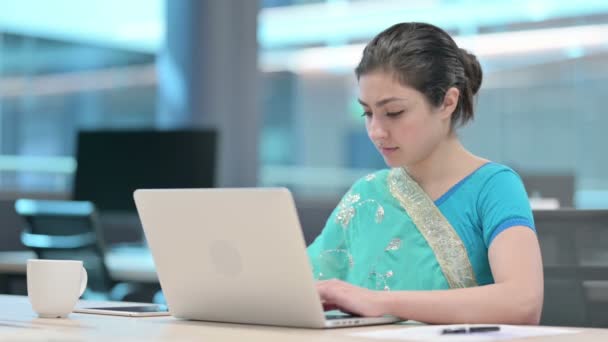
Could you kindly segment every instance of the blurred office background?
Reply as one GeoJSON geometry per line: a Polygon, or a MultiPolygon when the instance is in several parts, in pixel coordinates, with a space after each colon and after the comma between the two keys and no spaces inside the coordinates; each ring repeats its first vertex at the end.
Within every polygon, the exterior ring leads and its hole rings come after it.
{"type": "MultiPolygon", "coordinates": [[[[598,0],[564,1],[560,0],[502,1],[447,0],[437,1],[300,1],[278,0],[254,1],[196,1],[134,0],[128,1],[0,0],[0,188],[4,197],[27,193],[49,193],[60,197],[70,193],[77,164],[75,157],[75,137],[81,129],[214,125],[205,117],[227,115],[218,111],[233,109],[222,104],[207,105],[208,93],[246,103],[224,128],[243,131],[239,126],[251,125],[256,137],[243,138],[257,143],[255,159],[235,147],[229,151],[238,157],[226,165],[233,168],[241,158],[252,176],[224,175],[224,184],[255,185],[286,185],[303,195],[338,197],[355,178],[384,165],[381,158],[368,142],[356,98],[356,84],[352,71],[367,40],[386,27],[400,21],[429,21],[449,31],[462,46],[477,54],[486,73],[478,102],[476,121],[459,133],[467,146],[478,154],[512,166],[525,176],[553,176],[557,183],[547,188],[560,187],[559,179],[565,182],[561,203],[579,208],[608,208],[608,158],[603,158],[608,120],[603,105],[608,68],[608,2],[598,0]],[[257,45],[222,53],[256,54],[259,79],[218,62],[221,48],[254,27],[257,19],[257,45]],[[254,90],[234,89],[229,77],[242,77],[254,90]],[[215,28],[204,25],[225,14],[215,28]],[[218,77],[210,84],[193,78],[218,77]],[[205,49],[214,50],[205,58],[205,49]]],[[[530,191],[531,196],[551,197],[541,186],[530,191]]]]}
{"type": "MultiPolygon", "coordinates": [[[[515,0],[511,1],[451,0],[418,1],[404,0],[251,0],[127,0],[0,0],[0,197],[9,202],[20,197],[71,199],[78,163],[76,150],[78,131],[104,129],[165,129],[217,128],[219,135],[216,186],[287,186],[294,192],[309,241],[321,226],[322,219],[354,180],[385,165],[366,135],[353,72],[366,41],[385,28],[401,21],[427,21],[443,28],[453,35],[458,44],[477,55],[485,72],[474,122],[459,132],[467,148],[484,157],[512,166],[521,174],[534,204],[541,208],[608,209],[608,160],[606,156],[608,118],[605,102],[608,77],[608,2],[604,0],[515,0]]],[[[0,221],[3,249],[19,246],[18,228],[0,221]]],[[[140,232],[109,226],[111,241],[136,241],[140,232]]]]}

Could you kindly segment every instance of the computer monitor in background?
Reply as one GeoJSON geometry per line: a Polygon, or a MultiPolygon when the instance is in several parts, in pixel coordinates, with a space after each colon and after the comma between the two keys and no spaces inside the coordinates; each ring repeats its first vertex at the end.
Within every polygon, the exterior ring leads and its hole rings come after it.
{"type": "Polygon", "coordinates": [[[134,190],[140,188],[205,188],[214,187],[215,181],[217,134],[212,130],[173,130],[169,131],[153,130],[96,130],[79,132],[76,152],[77,166],[73,190],[73,199],[92,201],[101,212],[136,212],[132,194],[134,190]]]}
{"type": "Polygon", "coordinates": [[[564,173],[560,174],[554,173],[533,173],[519,172],[529,197],[533,199],[541,198],[548,199],[556,199],[559,203],[559,207],[564,208],[571,208],[574,206],[575,184],[575,175],[572,173],[564,173]]]}

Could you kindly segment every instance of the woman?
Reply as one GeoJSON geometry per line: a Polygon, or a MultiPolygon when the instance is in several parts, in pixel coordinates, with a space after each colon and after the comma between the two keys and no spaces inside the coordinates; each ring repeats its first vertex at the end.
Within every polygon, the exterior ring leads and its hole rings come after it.
{"type": "Polygon", "coordinates": [[[482,69],[474,56],[459,48],[447,33],[432,25],[420,23],[400,23],[377,35],[366,47],[356,71],[368,135],[391,168],[366,176],[354,184],[331,215],[323,231],[308,249],[320,296],[327,308],[335,308],[365,316],[393,315],[413,320],[431,323],[488,323],[539,324],[543,299],[542,263],[531,211],[525,190],[519,176],[508,167],[474,155],[465,149],[458,139],[455,129],[473,119],[473,97],[481,86],[482,69]]]}

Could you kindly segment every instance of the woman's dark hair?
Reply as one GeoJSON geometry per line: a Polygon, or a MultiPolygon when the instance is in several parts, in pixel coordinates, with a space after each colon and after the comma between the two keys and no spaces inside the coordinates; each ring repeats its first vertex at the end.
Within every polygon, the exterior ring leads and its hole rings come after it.
{"type": "Polygon", "coordinates": [[[459,48],[449,34],[437,27],[429,24],[416,22],[396,24],[377,35],[364,49],[362,58],[355,71],[358,80],[364,74],[380,70],[393,73],[401,84],[412,87],[422,93],[432,105],[439,106],[443,101],[447,90],[452,87],[456,87],[460,92],[459,100],[451,119],[452,128],[456,125],[461,126],[473,119],[474,113],[473,98],[480,88],[482,80],[482,70],[477,58],[463,49],[459,48]]]}

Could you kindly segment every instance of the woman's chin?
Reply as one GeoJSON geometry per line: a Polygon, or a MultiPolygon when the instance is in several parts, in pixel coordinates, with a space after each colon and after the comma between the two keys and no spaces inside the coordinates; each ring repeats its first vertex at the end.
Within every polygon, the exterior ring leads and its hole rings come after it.
{"type": "Polygon", "coordinates": [[[385,162],[390,168],[401,167],[402,165],[403,164],[394,158],[390,158],[384,157],[385,162]]]}

